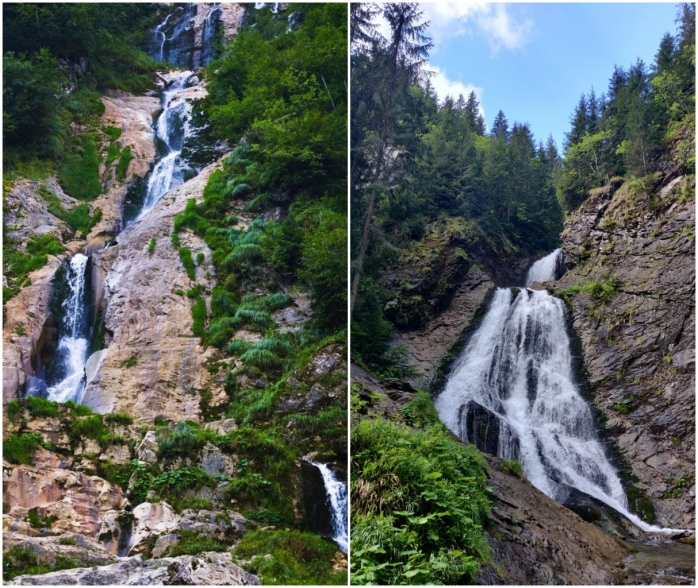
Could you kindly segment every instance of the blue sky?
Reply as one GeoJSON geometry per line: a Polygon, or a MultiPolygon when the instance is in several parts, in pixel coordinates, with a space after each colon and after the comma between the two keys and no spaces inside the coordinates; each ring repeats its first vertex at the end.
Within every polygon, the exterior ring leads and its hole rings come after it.
{"type": "Polygon", "coordinates": [[[435,45],[430,57],[430,65],[436,72],[433,82],[441,98],[447,93],[468,92],[474,88],[480,99],[489,129],[498,110],[503,110],[510,124],[516,121],[529,123],[536,138],[545,140],[551,133],[561,151],[564,134],[569,128],[569,117],[581,94],[593,87],[598,95],[606,91],[615,64],[628,68],[639,56],[650,67],[664,32],[675,33],[676,3],[518,4],[492,4],[471,2],[424,4],[425,16],[431,21],[430,32],[435,45]]]}

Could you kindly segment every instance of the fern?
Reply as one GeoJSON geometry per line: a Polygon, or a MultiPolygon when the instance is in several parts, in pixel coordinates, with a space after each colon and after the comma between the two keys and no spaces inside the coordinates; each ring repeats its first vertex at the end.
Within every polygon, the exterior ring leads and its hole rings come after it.
{"type": "Polygon", "coordinates": [[[273,335],[253,344],[251,348],[252,349],[266,350],[276,354],[284,356],[290,354],[292,350],[292,346],[286,341],[275,335],[273,335]]]}
{"type": "Polygon", "coordinates": [[[227,345],[226,350],[229,354],[234,354],[243,353],[247,351],[250,346],[250,342],[240,339],[235,339],[227,345]]]}

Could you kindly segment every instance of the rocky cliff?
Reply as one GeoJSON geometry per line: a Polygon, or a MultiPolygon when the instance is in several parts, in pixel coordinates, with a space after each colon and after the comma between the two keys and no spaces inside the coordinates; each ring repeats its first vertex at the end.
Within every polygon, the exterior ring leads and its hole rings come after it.
{"type": "Polygon", "coordinates": [[[603,416],[605,435],[614,441],[627,464],[629,481],[636,490],[630,490],[629,499],[645,517],[667,527],[693,528],[695,523],[695,414],[695,337],[694,176],[673,173],[635,181],[620,182],[595,190],[568,220],[562,237],[568,273],[550,288],[568,301],[572,313],[573,329],[580,339],[584,370],[594,402],[603,416]]]}

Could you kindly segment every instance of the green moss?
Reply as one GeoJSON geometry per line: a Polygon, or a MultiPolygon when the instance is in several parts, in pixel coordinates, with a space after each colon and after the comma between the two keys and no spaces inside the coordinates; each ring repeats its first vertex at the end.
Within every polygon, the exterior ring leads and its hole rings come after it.
{"type": "Polygon", "coordinates": [[[651,501],[644,492],[635,486],[631,484],[626,489],[628,500],[629,509],[645,521],[651,524],[655,522],[656,518],[654,507],[651,501]]]}
{"type": "Polygon", "coordinates": [[[513,475],[519,477],[523,477],[523,472],[522,468],[520,464],[517,460],[510,460],[504,459],[502,463],[502,472],[509,475],[513,475]]]}
{"type": "Polygon", "coordinates": [[[334,572],[334,559],[337,549],[332,543],[313,534],[292,530],[275,530],[273,531],[253,531],[245,534],[232,552],[233,561],[248,571],[259,576],[263,585],[345,585],[347,581],[345,572],[334,572]]]}
{"type": "Polygon", "coordinates": [[[62,537],[58,540],[60,545],[71,546],[77,546],[78,544],[77,540],[75,538],[71,537],[62,537]]]}
{"type": "Polygon", "coordinates": [[[128,368],[134,367],[137,365],[138,361],[138,357],[134,355],[127,359],[122,362],[122,366],[128,368]]]}
{"type": "Polygon", "coordinates": [[[119,139],[122,133],[122,129],[118,127],[107,126],[102,129],[105,134],[112,140],[110,141],[115,141],[119,139]]]}

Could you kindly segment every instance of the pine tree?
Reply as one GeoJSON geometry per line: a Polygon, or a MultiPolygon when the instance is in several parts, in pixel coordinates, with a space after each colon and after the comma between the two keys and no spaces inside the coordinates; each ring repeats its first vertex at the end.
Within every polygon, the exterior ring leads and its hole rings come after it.
{"type": "Polygon", "coordinates": [[[497,114],[495,118],[491,132],[491,136],[502,139],[507,140],[509,137],[508,123],[503,111],[500,110],[497,114]]]}

